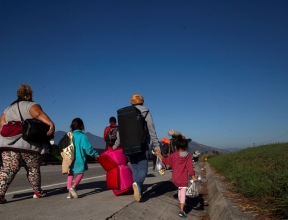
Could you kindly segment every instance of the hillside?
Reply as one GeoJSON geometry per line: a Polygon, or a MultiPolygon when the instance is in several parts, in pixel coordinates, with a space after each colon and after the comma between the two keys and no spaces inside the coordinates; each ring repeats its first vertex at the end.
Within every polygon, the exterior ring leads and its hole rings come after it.
{"type": "Polygon", "coordinates": [[[217,173],[222,175],[225,179],[226,185],[230,187],[229,190],[237,200],[241,202],[240,208],[244,211],[250,211],[260,215],[256,219],[269,219],[273,220],[288,219],[288,187],[287,183],[288,175],[287,169],[288,153],[288,143],[277,143],[247,148],[233,153],[220,155],[208,158],[208,163],[215,169],[217,173]]]}
{"type": "MultiPolygon", "coordinates": [[[[220,153],[228,153],[230,152],[222,149],[219,149],[207,146],[203,144],[198,143],[194,141],[191,141],[189,144],[189,151],[192,155],[193,152],[197,150],[201,153],[206,153],[210,152],[217,151],[220,153]]],[[[97,136],[88,132],[84,134],[86,134],[93,147],[97,149],[104,149],[105,147],[105,143],[102,137],[97,136]]],[[[57,145],[60,140],[66,133],[67,132],[61,131],[56,131],[54,135],[54,144],[56,144],[57,145]]]]}
{"type": "Polygon", "coordinates": [[[191,154],[196,151],[199,151],[201,153],[207,153],[215,151],[217,151],[222,154],[230,153],[229,151],[221,149],[219,149],[207,146],[203,144],[198,143],[194,141],[191,141],[188,146],[189,147],[189,151],[191,154]]]}
{"type": "MultiPolygon", "coordinates": [[[[105,147],[105,143],[102,137],[97,136],[92,134],[88,132],[84,134],[88,135],[87,136],[93,147],[93,148],[100,149],[104,149],[105,147]]],[[[54,144],[56,144],[57,145],[62,137],[67,133],[63,131],[56,131],[54,134],[54,144]]]]}

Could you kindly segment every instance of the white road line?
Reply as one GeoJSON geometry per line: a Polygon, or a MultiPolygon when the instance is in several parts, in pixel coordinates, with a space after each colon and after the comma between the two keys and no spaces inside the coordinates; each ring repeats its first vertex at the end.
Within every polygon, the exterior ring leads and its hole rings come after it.
{"type": "MultiPolygon", "coordinates": [[[[6,193],[6,195],[8,195],[15,194],[25,192],[33,190],[31,188],[29,189],[22,190],[6,193]]],[[[65,185],[68,183],[66,182],[61,182],[63,183],[49,184],[51,185],[42,186],[42,188],[47,188],[60,185],[65,185]]],[[[88,180],[95,179],[103,177],[107,176],[106,175],[103,175],[94,177],[87,178],[83,178],[81,181],[81,182],[84,181],[88,180]]]]}
{"type": "MultiPolygon", "coordinates": [[[[31,189],[27,189],[16,191],[6,193],[5,195],[9,195],[14,194],[25,192],[31,191],[33,189],[29,188],[31,189]]],[[[41,187],[43,188],[47,188],[60,185],[65,185],[68,183],[66,182],[61,182],[63,183],[59,183],[43,186],[41,187]]],[[[94,179],[95,179],[103,177],[106,177],[106,173],[105,175],[97,176],[96,177],[84,178],[80,181],[82,182],[83,181],[94,179]]],[[[90,166],[92,167],[88,167],[91,168],[96,168],[99,166],[90,166]]],[[[148,169],[152,169],[152,167],[148,167],[148,169]]]]}

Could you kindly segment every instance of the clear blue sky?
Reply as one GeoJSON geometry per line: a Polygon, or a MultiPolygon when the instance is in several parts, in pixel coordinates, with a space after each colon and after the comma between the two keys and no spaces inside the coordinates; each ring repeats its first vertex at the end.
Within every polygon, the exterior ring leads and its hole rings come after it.
{"type": "Polygon", "coordinates": [[[0,64],[1,82],[0,109],[4,110],[16,97],[16,91],[21,83],[30,84],[34,92],[34,100],[38,102],[56,124],[56,130],[68,131],[73,118],[80,117],[84,120],[86,131],[101,136],[110,116],[116,116],[117,109],[130,105],[130,97],[135,93],[142,94],[154,120],[158,137],[168,137],[167,132],[171,128],[181,131],[196,142],[216,148],[243,148],[256,145],[288,141],[288,1],[284,0],[199,1],[187,0],[143,0],[107,1],[89,0],[81,1],[65,0],[33,1],[0,1],[0,64]]]}

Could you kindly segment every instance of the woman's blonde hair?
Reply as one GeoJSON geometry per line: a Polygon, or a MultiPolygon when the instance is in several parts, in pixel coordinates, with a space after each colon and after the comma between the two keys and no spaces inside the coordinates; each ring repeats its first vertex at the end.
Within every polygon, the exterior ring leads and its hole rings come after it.
{"type": "Polygon", "coordinates": [[[17,91],[17,97],[21,99],[21,100],[28,101],[32,101],[32,98],[33,92],[30,86],[26,84],[21,84],[17,91]]]}

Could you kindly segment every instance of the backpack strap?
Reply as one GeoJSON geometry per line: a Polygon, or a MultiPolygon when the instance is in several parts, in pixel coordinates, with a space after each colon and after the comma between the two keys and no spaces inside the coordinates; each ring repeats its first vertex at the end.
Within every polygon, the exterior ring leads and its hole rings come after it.
{"type": "Polygon", "coordinates": [[[148,110],[144,118],[145,120],[149,112],[149,110],[148,110]]]}
{"type": "Polygon", "coordinates": [[[106,126],[105,131],[104,129],[104,133],[103,136],[105,142],[106,140],[107,134],[108,134],[111,128],[110,126],[106,126]],[[109,129],[109,130],[108,131],[108,129],[109,129]]]}

